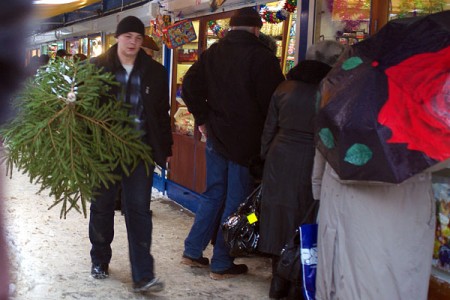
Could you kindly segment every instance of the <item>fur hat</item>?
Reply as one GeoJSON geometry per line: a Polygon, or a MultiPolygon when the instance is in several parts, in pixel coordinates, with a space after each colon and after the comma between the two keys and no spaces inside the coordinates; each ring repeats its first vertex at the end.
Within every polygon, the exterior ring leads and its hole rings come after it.
{"type": "Polygon", "coordinates": [[[145,34],[145,29],[144,25],[140,19],[134,16],[127,16],[118,23],[116,30],[115,37],[117,37],[123,33],[132,32],[138,33],[144,36],[145,34]]]}
{"type": "Polygon", "coordinates": [[[144,35],[144,39],[141,47],[147,48],[155,51],[159,51],[160,49],[156,43],[153,39],[153,38],[147,35],[144,35]]]}
{"type": "Polygon", "coordinates": [[[261,28],[263,24],[260,16],[259,13],[252,8],[250,7],[246,7],[238,10],[235,13],[231,18],[230,21],[230,26],[243,26],[256,27],[261,28]]]}
{"type": "Polygon", "coordinates": [[[307,50],[305,57],[308,60],[316,60],[331,66],[335,65],[340,57],[343,53],[346,48],[347,47],[334,40],[323,40],[325,41],[320,41],[310,46],[307,50]]]}

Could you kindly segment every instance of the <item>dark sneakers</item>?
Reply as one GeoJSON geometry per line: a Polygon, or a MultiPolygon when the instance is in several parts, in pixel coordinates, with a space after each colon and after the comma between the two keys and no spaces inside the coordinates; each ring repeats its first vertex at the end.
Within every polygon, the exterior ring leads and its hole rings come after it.
{"type": "Polygon", "coordinates": [[[150,280],[148,279],[144,279],[136,283],[134,283],[133,290],[135,292],[159,292],[163,290],[165,285],[164,286],[164,282],[155,277],[155,278],[150,280]]]}
{"type": "Polygon", "coordinates": [[[233,264],[229,269],[222,271],[214,272],[210,272],[210,278],[216,280],[220,280],[235,277],[239,275],[244,274],[248,272],[248,267],[244,264],[233,264]]]}
{"type": "MultiPolygon", "coordinates": [[[[133,285],[133,292],[161,292],[164,288],[164,283],[157,278],[152,279],[144,279],[138,282],[133,285]]],[[[91,270],[91,274],[93,278],[98,279],[104,279],[110,276],[108,271],[109,265],[107,264],[92,264],[91,270]]]]}
{"type": "Polygon", "coordinates": [[[96,279],[104,279],[110,276],[108,271],[109,265],[104,263],[102,264],[92,264],[91,271],[91,276],[96,279]]]}
{"type": "Polygon", "coordinates": [[[209,259],[205,257],[202,256],[202,257],[196,259],[183,255],[182,258],[181,263],[192,267],[197,267],[204,268],[208,267],[209,263],[209,259]]]}

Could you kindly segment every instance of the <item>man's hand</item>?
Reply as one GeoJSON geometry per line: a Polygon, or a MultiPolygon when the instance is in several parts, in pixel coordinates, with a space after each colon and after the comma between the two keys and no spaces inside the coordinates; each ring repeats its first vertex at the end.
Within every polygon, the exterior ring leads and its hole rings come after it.
{"type": "Polygon", "coordinates": [[[203,125],[199,125],[198,128],[200,132],[205,139],[207,138],[207,131],[206,126],[204,123],[203,125]]]}

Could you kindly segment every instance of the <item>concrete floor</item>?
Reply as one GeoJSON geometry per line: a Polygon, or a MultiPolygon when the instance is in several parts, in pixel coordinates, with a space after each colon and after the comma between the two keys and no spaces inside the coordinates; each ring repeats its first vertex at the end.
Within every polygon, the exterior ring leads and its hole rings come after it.
{"type": "MultiPolygon", "coordinates": [[[[16,172],[11,179],[3,179],[3,196],[6,221],[6,235],[10,250],[12,274],[11,294],[13,299],[21,300],[78,299],[253,299],[267,299],[271,276],[270,259],[260,257],[240,258],[235,262],[248,264],[250,270],[248,274],[227,280],[215,281],[209,278],[209,271],[205,269],[192,269],[179,263],[183,248],[183,242],[193,221],[193,215],[154,189],[152,205],[154,227],[152,253],[155,258],[156,275],[166,282],[166,290],[157,294],[137,294],[130,291],[132,286],[129,263],[126,231],[123,217],[117,213],[115,220],[115,237],[112,245],[113,257],[110,266],[110,278],[103,280],[93,279],[90,275],[90,260],[89,255],[90,245],[88,237],[88,220],[76,212],[70,212],[66,219],[59,219],[60,207],[47,209],[54,201],[44,193],[37,195],[38,187],[31,184],[26,176],[16,172]]],[[[211,257],[211,246],[205,252],[206,256],[211,257]]]]}

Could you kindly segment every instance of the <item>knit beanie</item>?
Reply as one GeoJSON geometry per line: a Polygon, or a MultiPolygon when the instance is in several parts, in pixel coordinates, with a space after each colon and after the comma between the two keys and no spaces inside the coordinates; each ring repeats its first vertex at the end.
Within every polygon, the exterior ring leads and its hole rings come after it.
{"type": "Polygon", "coordinates": [[[138,33],[144,36],[145,34],[145,30],[143,22],[138,18],[134,16],[127,16],[118,23],[116,30],[115,37],[117,37],[123,33],[132,32],[138,33]]]}
{"type": "Polygon", "coordinates": [[[235,13],[231,18],[230,21],[230,26],[243,26],[256,27],[261,28],[263,24],[260,16],[259,13],[252,8],[250,7],[246,7],[238,10],[235,13]]]}

